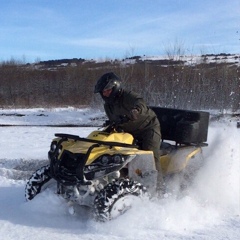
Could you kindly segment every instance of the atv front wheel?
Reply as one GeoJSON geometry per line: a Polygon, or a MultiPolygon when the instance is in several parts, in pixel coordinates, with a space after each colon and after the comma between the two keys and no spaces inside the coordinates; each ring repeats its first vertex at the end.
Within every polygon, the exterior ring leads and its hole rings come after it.
{"type": "Polygon", "coordinates": [[[43,187],[51,178],[49,172],[50,174],[50,167],[49,165],[41,167],[39,170],[38,170],[32,174],[32,175],[28,181],[25,188],[25,197],[27,201],[31,200],[39,193],[40,193],[43,187]]]}
{"type": "Polygon", "coordinates": [[[94,202],[94,216],[97,221],[104,222],[116,218],[120,215],[124,213],[131,208],[134,201],[137,198],[144,196],[146,193],[146,188],[141,184],[135,181],[127,179],[120,179],[108,184],[107,186],[100,191],[94,202]]]}

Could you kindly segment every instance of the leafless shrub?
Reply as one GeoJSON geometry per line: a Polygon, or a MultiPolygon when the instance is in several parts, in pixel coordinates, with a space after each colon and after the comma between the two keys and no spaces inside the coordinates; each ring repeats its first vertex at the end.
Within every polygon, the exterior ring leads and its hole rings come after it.
{"type": "Polygon", "coordinates": [[[199,64],[190,66],[186,66],[181,64],[175,65],[163,66],[154,61],[139,61],[129,64],[124,64],[120,61],[108,61],[99,63],[93,62],[83,62],[74,66],[69,65],[66,67],[53,70],[45,69],[36,69],[32,66],[20,64],[13,60],[0,64],[0,107],[53,107],[72,106],[79,107],[81,106],[102,107],[102,100],[93,93],[94,86],[98,78],[103,74],[109,71],[114,71],[122,78],[124,87],[137,92],[142,95],[149,105],[189,109],[219,109],[219,111],[224,111],[224,109],[230,109],[234,112],[240,111],[240,68],[236,65],[230,66],[226,63],[218,64],[208,64],[203,61],[199,64]]]}

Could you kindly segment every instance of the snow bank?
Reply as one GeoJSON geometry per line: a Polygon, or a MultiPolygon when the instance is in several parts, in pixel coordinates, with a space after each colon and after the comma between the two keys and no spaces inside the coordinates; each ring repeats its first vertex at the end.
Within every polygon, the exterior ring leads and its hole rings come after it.
{"type": "MultiPolygon", "coordinates": [[[[212,240],[227,239],[236,240],[240,238],[240,205],[240,147],[240,134],[235,122],[228,119],[210,123],[208,139],[209,146],[203,149],[203,165],[194,178],[193,183],[187,190],[182,193],[171,194],[164,199],[139,202],[128,212],[115,220],[103,224],[95,222],[87,210],[81,208],[75,216],[70,215],[65,201],[50,190],[45,191],[29,202],[25,202],[24,191],[26,180],[20,179],[14,179],[13,175],[20,171],[37,167],[32,163],[39,163],[39,160],[46,160],[50,142],[56,132],[62,132],[79,135],[83,137],[87,136],[94,128],[81,127],[77,128],[23,127],[1,127],[0,149],[1,153],[0,162],[0,234],[5,240],[12,239],[72,239],[80,239],[85,240],[89,239],[116,240],[124,239],[133,240],[137,239],[142,240],[149,239],[153,240],[166,239],[207,239],[212,240]]],[[[84,111],[56,111],[47,113],[52,122],[66,121],[61,118],[76,119],[76,112],[79,120],[85,121],[96,114],[90,110],[84,111]]],[[[28,118],[27,123],[39,122],[38,112],[27,111],[28,118]]],[[[14,122],[19,123],[18,117],[8,119],[1,115],[0,122],[14,122]]],[[[180,184],[176,179],[175,185],[180,184]]]]}

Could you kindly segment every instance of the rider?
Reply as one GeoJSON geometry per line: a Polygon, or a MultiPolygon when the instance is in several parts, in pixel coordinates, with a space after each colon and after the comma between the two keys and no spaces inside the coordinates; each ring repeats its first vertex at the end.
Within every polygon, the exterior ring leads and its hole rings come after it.
{"type": "Polygon", "coordinates": [[[141,143],[141,149],[145,150],[149,150],[153,151],[155,161],[155,165],[158,172],[158,189],[160,192],[163,188],[163,182],[162,171],[159,159],[160,157],[160,151],[161,137],[160,124],[156,115],[153,110],[148,107],[142,98],[135,93],[131,91],[127,91],[122,88],[121,83],[121,79],[116,75],[112,71],[101,76],[98,80],[95,86],[94,93],[100,93],[100,94],[104,101],[104,108],[107,116],[111,122],[119,123],[117,124],[125,132],[131,133],[135,139],[141,143]]]}

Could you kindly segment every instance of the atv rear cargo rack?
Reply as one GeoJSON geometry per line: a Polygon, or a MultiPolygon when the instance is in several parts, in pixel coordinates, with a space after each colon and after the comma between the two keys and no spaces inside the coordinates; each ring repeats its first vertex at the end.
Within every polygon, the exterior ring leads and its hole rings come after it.
{"type": "Polygon", "coordinates": [[[149,106],[156,114],[160,123],[161,128],[162,140],[169,140],[174,141],[178,144],[193,145],[199,145],[203,146],[206,145],[208,131],[209,119],[209,113],[204,111],[195,111],[176,109],[157,107],[149,106]]]}

